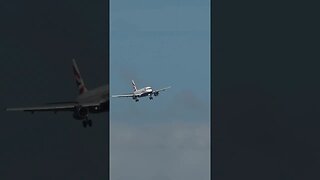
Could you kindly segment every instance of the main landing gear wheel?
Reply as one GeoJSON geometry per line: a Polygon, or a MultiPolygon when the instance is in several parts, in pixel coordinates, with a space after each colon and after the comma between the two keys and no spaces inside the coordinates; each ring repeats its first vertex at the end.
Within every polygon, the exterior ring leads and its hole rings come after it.
{"type": "Polygon", "coordinates": [[[138,100],[140,99],[135,99],[136,102],[140,101],[138,100]]]}
{"type": "Polygon", "coordinates": [[[92,125],[92,120],[88,120],[90,119],[82,121],[83,127],[86,128],[87,126],[91,127],[92,125]]]}
{"type": "Polygon", "coordinates": [[[154,97],[150,96],[149,99],[152,100],[153,98],[154,97]]]}
{"type": "Polygon", "coordinates": [[[82,120],[83,127],[86,128],[87,126],[87,121],[85,119],[83,122],[82,120]]]}

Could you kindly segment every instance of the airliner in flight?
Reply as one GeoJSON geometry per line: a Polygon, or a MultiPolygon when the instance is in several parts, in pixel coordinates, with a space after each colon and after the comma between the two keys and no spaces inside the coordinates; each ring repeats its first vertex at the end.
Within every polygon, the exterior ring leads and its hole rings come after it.
{"type": "Polygon", "coordinates": [[[51,111],[55,112],[62,111],[69,111],[73,112],[73,117],[77,120],[82,120],[83,127],[92,126],[92,121],[88,117],[89,113],[94,113],[109,112],[109,89],[108,85],[106,85],[90,90],[87,89],[82,78],[78,67],[75,60],[73,58],[72,62],[73,74],[74,74],[76,83],[79,90],[79,94],[77,98],[73,101],[61,102],[48,103],[42,106],[31,107],[11,108],[7,108],[6,111],[25,111],[33,113],[37,111],[51,111]]]}
{"type": "Polygon", "coordinates": [[[132,84],[134,92],[132,93],[125,94],[121,95],[114,95],[111,97],[130,97],[137,102],[138,102],[140,97],[144,97],[148,96],[151,101],[153,99],[152,95],[157,96],[158,96],[160,91],[164,91],[170,88],[170,86],[168,87],[156,90],[154,90],[150,87],[146,87],[139,89],[137,89],[137,87],[134,81],[132,79],[132,84]]]}

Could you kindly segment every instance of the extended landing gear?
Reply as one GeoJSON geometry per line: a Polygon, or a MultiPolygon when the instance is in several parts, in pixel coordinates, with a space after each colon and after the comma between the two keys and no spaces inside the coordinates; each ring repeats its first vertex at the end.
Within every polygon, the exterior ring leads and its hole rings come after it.
{"type": "Polygon", "coordinates": [[[154,97],[150,96],[149,99],[152,100],[153,98],[154,97]]]}
{"type": "Polygon", "coordinates": [[[139,100],[140,99],[135,99],[135,102],[138,102],[139,100]]]}
{"type": "Polygon", "coordinates": [[[92,120],[86,119],[87,120],[83,120],[82,123],[84,128],[88,127],[87,126],[91,127],[92,125],[92,120]]]}

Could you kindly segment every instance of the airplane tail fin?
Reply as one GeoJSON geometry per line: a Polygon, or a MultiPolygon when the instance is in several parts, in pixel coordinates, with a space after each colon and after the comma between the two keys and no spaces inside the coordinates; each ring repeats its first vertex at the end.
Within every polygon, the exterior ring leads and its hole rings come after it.
{"type": "Polygon", "coordinates": [[[75,59],[72,59],[73,63],[73,67],[72,65],[74,76],[75,76],[76,84],[79,90],[79,94],[82,94],[87,91],[87,89],[81,76],[80,72],[76,63],[75,59]]]}
{"type": "Polygon", "coordinates": [[[137,88],[135,83],[132,79],[132,84],[134,91],[137,91],[137,88]]]}

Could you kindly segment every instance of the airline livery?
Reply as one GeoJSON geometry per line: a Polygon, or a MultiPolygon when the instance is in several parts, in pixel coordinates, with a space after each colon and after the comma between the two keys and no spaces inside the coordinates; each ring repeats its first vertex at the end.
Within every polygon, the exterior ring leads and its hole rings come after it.
{"type": "Polygon", "coordinates": [[[73,71],[75,78],[76,83],[79,90],[79,94],[77,98],[73,101],[61,102],[48,103],[43,106],[32,107],[14,108],[7,108],[6,111],[25,111],[33,113],[37,111],[51,111],[55,112],[62,111],[69,111],[73,112],[73,117],[77,120],[82,120],[83,127],[92,126],[92,120],[89,119],[88,116],[89,113],[98,113],[105,112],[109,111],[109,89],[108,85],[105,85],[92,90],[88,90],[85,85],[75,60],[73,58],[73,71]]]}
{"type": "Polygon", "coordinates": [[[137,87],[134,81],[132,79],[133,93],[126,94],[120,95],[114,95],[111,97],[130,97],[137,102],[138,102],[140,97],[144,97],[148,96],[151,101],[153,99],[152,95],[157,96],[158,96],[160,91],[164,91],[170,88],[170,86],[168,87],[156,90],[154,90],[150,87],[146,87],[139,89],[137,89],[137,87]]]}

